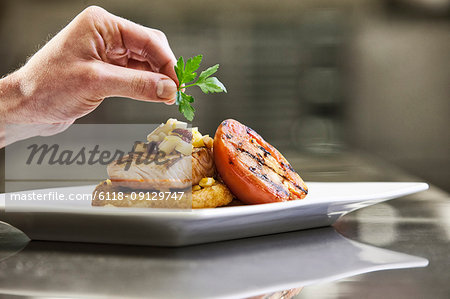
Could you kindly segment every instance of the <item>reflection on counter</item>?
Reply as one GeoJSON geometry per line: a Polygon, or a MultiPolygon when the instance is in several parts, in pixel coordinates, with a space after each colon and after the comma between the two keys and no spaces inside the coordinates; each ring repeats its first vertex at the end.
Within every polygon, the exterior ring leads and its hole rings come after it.
{"type": "Polygon", "coordinates": [[[29,243],[30,239],[22,232],[6,223],[0,221],[0,262],[5,259],[16,254],[22,250],[29,243]]]}
{"type": "Polygon", "coordinates": [[[302,286],[340,279],[358,274],[381,270],[427,266],[428,260],[355,242],[342,237],[332,227],[317,229],[178,248],[161,248],[151,247],[32,241],[26,248],[14,255],[0,262],[0,293],[19,295],[73,296],[140,297],[150,295],[157,298],[206,298],[223,297],[244,298],[266,294],[270,296],[294,294],[302,286]]]}

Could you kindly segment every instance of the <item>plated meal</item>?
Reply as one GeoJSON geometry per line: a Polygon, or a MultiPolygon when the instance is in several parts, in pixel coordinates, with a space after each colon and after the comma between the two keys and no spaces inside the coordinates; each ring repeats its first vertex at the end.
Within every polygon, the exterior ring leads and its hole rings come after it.
{"type": "Polygon", "coordinates": [[[255,131],[235,120],[230,119],[223,121],[217,129],[214,138],[201,134],[197,128],[188,128],[187,123],[170,118],[166,123],[161,125],[148,135],[146,142],[137,142],[129,154],[107,166],[107,170],[109,178],[98,185],[93,192],[92,206],[139,207],[172,208],[215,208],[229,205],[270,203],[304,199],[309,190],[299,175],[279,151],[268,143],[255,131]]]}

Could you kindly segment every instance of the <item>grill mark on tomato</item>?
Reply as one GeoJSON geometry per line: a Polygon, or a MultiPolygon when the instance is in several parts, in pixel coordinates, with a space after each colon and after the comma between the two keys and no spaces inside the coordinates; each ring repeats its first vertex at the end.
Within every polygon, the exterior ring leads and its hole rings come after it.
{"type": "Polygon", "coordinates": [[[291,182],[293,181],[287,179],[285,176],[281,175],[280,175],[283,179],[283,184],[286,181],[291,184],[298,189],[299,189],[307,195],[308,194],[308,190],[306,190],[294,182],[291,182]]]}
{"type": "Polygon", "coordinates": [[[263,146],[259,145],[258,148],[262,150],[264,154],[264,157],[266,157],[270,155],[271,157],[271,153],[264,148],[263,146]]]}
{"type": "MultiPolygon", "coordinates": [[[[279,173],[273,169],[273,168],[266,164],[264,160],[254,155],[248,151],[240,147],[237,147],[237,150],[247,155],[258,162],[258,164],[266,166],[268,168],[285,180],[292,183],[292,185],[306,194],[308,193],[307,190],[306,190],[297,184],[288,179],[285,175],[279,173]]],[[[254,172],[250,169],[248,170],[251,170],[255,175],[259,176],[257,172],[254,172]]],[[[273,182],[267,178],[271,183],[276,185],[277,184],[273,182]]],[[[278,184],[276,189],[280,188],[278,184]]],[[[285,163],[281,162],[285,165],[287,165],[285,163]]],[[[287,167],[291,169],[293,168],[291,167],[287,167]]],[[[282,189],[285,191],[283,187],[282,189]]]]}
{"type": "Polygon", "coordinates": [[[292,183],[295,187],[301,190],[306,194],[308,194],[308,190],[307,190],[303,188],[297,184],[296,183],[292,183]]]}
{"type": "MultiPolygon", "coordinates": [[[[238,151],[243,153],[247,155],[258,162],[258,165],[263,165],[268,168],[279,176],[284,180],[290,182],[292,182],[285,176],[277,172],[271,167],[265,163],[265,161],[257,157],[243,148],[237,148],[238,151]]],[[[257,176],[265,181],[266,181],[272,184],[279,191],[281,191],[289,196],[290,196],[289,192],[286,191],[285,188],[277,184],[268,178],[267,175],[256,172],[256,168],[254,167],[250,167],[249,170],[257,176]]],[[[307,192],[301,187],[294,183],[292,183],[295,187],[299,189],[303,192],[307,194],[307,192]]]]}
{"type": "Polygon", "coordinates": [[[238,147],[237,148],[238,151],[246,154],[252,158],[252,159],[256,160],[259,164],[264,165],[265,165],[265,161],[254,155],[248,151],[242,148],[238,147]]]}
{"type": "Polygon", "coordinates": [[[267,175],[259,173],[255,167],[249,167],[248,169],[255,175],[264,181],[269,183],[270,184],[276,189],[278,193],[282,193],[288,197],[290,196],[290,193],[282,186],[276,183],[269,179],[267,175]]]}
{"type": "Polygon", "coordinates": [[[287,164],[283,162],[281,162],[281,165],[287,168],[293,172],[295,172],[295,171],[290,164],[287,164]]]}

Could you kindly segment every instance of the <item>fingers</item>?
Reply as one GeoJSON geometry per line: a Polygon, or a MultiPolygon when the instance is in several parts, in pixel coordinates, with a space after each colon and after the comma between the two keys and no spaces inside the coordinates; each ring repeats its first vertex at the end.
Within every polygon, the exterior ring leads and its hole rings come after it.
{"type": "Polygon", "coordinates": [[[164,103],[168,105],[172,105],[175,104],[176,100],[175,97],[174,99],[164,102],[164,103]]]}
{"type": "Polygon", "coordinates": [[[164,102],[168,104],[173,104],[177,89],[177,85],[172,79],[165,75],[158,73],[129,68],[122,67],[102,62],[99,62],[96,68],[98,81],[94,85],[96,92],[101,94],[101,97],[119,96],[132,98],[137,100],[157,102],[164,102]]]}
{"type": "Polygon", "coordinates": [[[139,56],[147,60],[155,72],[159,72],[166,75],[172,79],[178,84],[178,80],[174,68],[176,61],[176,59],[170,47],[166,37],[161,31],[144,27],[128,20],[117,17],[118,19],[118,27],[121,33],[123,42],[125,47],[134,53],[132,57],[136,60],[140,60],[139,56]]]}
{"type": "Polygon", "coordinates": [[[170,47],[167,39],[164,33],[158,30],[145,27],[130,21],[114,15],[99,7],[93,6],[88,8],[84,11],[84,15],[89,17],[96,24],[95,29],[99,34],[103,42],[100,46],[101,49],[99,54],[103,61],[122,66],[126,66],[129,59],[143,62],[147,62],[153,72],[163,74],[169,77],[178,84],[178,80],[174,68],[176,63],[176,59],[170,47]]]}
{"type": "Polygon", "coordinates": [[[145,101],[162,102],[172,105],[175,101],[175,94],[179,83],[174,68],[176,60],[165,35],[161,31],[144,27],[125,19],[113,15],[98,7],[91,7],[86,9],[84,15],[94,22],[96,31],[101,42],[97,49],[102,60],[88,65],[89,83],[92,87],[91,92],[100,98],[112,96],[122,96],[145,101]]]}
{"type": "Polygon", "coordinates": [[[130,68],[138,70],[146,71],[150,71],[151,73],[152,69],[151,66],[146,62],[141,61],[132,59],[130,59],[129,61],[128,59],[127,67],[130,68]]]}

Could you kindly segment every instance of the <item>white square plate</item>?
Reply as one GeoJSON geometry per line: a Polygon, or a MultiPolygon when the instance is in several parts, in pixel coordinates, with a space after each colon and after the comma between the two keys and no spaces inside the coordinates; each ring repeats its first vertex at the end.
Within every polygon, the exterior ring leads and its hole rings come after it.
{"type": "MultiPolygon", "coordinates": [[[[426,183],[367,182],[347,183],[334,183],[308,182],[309,194],[304,200],[277,203],[194,210],[178,210],[119,208],[91,207],[90,201],[36,201],[24,206],[10,207],[8,200],[5,212],[5,194],[0,195],[0,220],[10,224],[21,230],[33,240],[48,240],[166,246],[181,246],[270,234],[332,225],[340,217],[354,210],[398,197],[425,190],[429,187],[426,183]]],[[[25,191],[20,193],[41,193],[56,192],[62,194],[91,194],[95,186],[82,186],[25,191]]]]}

